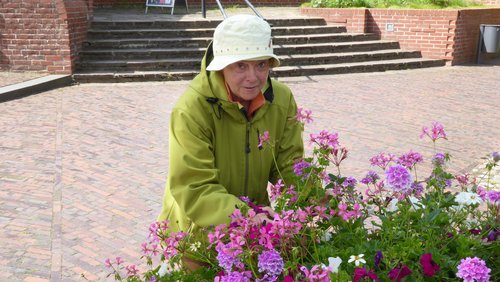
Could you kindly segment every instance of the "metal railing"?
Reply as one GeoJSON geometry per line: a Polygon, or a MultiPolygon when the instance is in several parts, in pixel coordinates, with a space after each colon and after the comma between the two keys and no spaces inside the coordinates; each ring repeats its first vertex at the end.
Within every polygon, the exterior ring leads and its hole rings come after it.
{"type": "MultiPolygon", "coordinates": [[[[264,18],[250,2],[249,0],[244,0],[248,7],[259,17],[263,19],[265,19],[264,18]]],[[[227,17],[227,15],[220,1],[221,0],[215,0],[220,11],[224,19],[228,18],[227,17]]],[[[206,18],[206,0],[202,0],[202,14],[203,18],[206,18]]]]}

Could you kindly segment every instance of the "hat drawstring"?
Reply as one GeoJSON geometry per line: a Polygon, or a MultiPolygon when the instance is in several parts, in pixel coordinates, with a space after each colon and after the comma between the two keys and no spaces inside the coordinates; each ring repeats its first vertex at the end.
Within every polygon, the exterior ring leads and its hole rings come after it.
{"type": "Polygon", "coordinates": [[[205,100],[210,103],[212,107],[212,109],[216,117],[220,120],[221,120],[222,105],[221,104],[219,101],[219,99],[214,97],[210,97],[205,100]],[[214,105],[217,104],[218,106],[218,111],[215,110],[214,105]]]}

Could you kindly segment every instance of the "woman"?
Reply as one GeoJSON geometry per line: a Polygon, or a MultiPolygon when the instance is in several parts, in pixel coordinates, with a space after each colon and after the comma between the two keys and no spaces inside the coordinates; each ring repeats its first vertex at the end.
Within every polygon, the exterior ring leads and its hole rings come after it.
{"type": "Polygon", "coordinates": [[[268,23],[257,16],[245,15],[237,15],[226,19],[218,25],[214,33],[213,41],[209,46],[202,61],[200,74],[195,77],[184,94],[176,104],[171,114],[169,138],[169,171],[162,210],[158,220],[170,220],[170,232],[184,231],[192,232],[201,227],[211,226],[230,222],[230,216],[237,207],[244,204],[238,197],[247,196],[259,205],[269,205],[266,188],[269,182],[273,183],[291,173],[294,160],[303,157],[302,127],[294,118],[297,112],[297,107],[290,89],[280,82],[270,79],[269,74],[270,68],[279,65],[279,60],[273,53],[271,38],[271,29],[268,23]],[[267,131],[274,146],[273,150],[259,147],[259,137],[267,131]],[[277,169],[273,158],[273,153],[276,159],[277,169]]]}

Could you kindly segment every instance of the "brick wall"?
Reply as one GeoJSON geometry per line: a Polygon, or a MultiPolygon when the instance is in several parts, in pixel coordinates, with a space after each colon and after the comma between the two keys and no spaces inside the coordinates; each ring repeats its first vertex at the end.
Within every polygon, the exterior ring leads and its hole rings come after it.
{"type": "Polygon", "coordinates": [[[303,14],[323,17],[332,24],[345,24],[349,32],[364,32],[378,34],[381,39],[394,40],[398,41],[402,49],[422,51],[422,57],[447,60],[450,65],[475,62],[479,32],[480,23],[495,24],[500,24],[500,8],[482,9],[448,10],[414,10],[392,9],[327,9],[301,8],[303,14]],[[387,24],[392,25],[394,31],[387,31],[387,24]],[[360,22],[364,22],[364,28],[360,27],[360,22]]]}
{"type": "MultiPolygon", "coordinates": [[[[475,62],[477,54],[478,41],[480,36],[480,24],[487,24],[500,25],[500,8],[495,9],[490,9],[486,10],[482,9],[478,9],[460,10],[456,25],[455,39],[454,58],[453,63],[458,64],[462,63],[475,62]]],[[[495,57],[497,55],[491,54],[495,57]]]]}
{"type": "Polygon", "coordinates": [[[10,1],[0,6],[0,70],[49,72],[55,74],[69,74],[73,72],[76,55],[86,34],[87,22],[87,14],[93,7],[93,0],[47,0],[43,1],[10,1]]]}

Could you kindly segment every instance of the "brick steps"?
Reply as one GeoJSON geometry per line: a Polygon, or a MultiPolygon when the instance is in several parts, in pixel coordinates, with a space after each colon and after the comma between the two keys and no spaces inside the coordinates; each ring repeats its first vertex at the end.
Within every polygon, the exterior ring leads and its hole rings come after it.
{"type": "MultiPolygon", "coordinates": [[[[83,60],[82,65],[86,62],[98,60],[117,60],[158,59],[177,58],[194,59],[198,61],[204,55],[205,47],[196,47],[183,46],[185,47],[163,48],[136,48],[114,49],[92,49],[81,52],[80,56],[83,60]]],[[[312,44],[274,45],[275,54],[279,56],[284,55],[294,54],[298,55],[303,54],[315,54],[336,53],[349,51],[352,52],[366,52],[378,50],[397,49],[399,46],[397,42],[391,41],[347,41],[349,42],[329,43],[312,44]]]]}
{"type": "MultiPolygon", "coordinates": [[[[435,60],[418,58],[410,58],[406,59],[387,60],[364,62],[334,64],[318,65],[296,66],[281,66],[272,70],[271,75],[273,77],[310,76],[315,75],[338,74],[370,72],[379,72],[391,70],[401,70],[442,66],[443,64],[439,60],[435,60]]],[[[74,79],[81,83],[90,82],[96,82],[100,83],[109,82],[129,82],[152,81],[171,81],[192,79],[199,72],[188,70],[179,70],[175,71],[146,71],[124,72],[105,72],[105,71],[74,74],[74,79]]]]}
{"type": "MultiPolygon", "coordinates": [[[[208,20],[174,21],[94,21],[89,32],[87,45],[81,53],[74,79],[80,82],[112,82],[127,81],[192,79],[199,71],[201,59],[211,39],[215,27],[219,21],[208,20]]],[[[445,64],[443,60],[422,60],[420,52],[400,50],[398,42],[381,40],[374,34],[347,33],[345,27],[328,25],[320,18],[271,19],[275,53],[280,57],[281,66],[272,70],[272,75],[277,77],[389,70],[441,66],[445,64]]]]}
{"type": "MultiPolygon", "coordinates": [[[[141,50],[138,55],[130,52],[116,52],[121,54],[114,53],[112,57],[107,59],[97,57],[92,60],[87,60],[79,66],[89,69],[98,70],[129,71],[140,69],[145,71],[156,70],[165,70],[165,71],[185,68],[196,70],[200,69],[200,63],[199,56],[189,57],[175,57],[176,52],[169,52],[165,55],[163,50],[141,50]],[[149,59],[137,59],[146,57],[149,59]]],[[[280,56],[281,66],[307,65],[314,64],[335,64],[349,62],[369,61],[385,59],[412,58],[421,58],[419,51],[403,51],[399,49],[370,51],[360,52],[338,53],[309,54],[287,55],[280,56]]],[[[202,57],[204,50],[200,49],[198,54],[202,57]]],[[[96,55],[101,57],[101,54],[96,55]]]]}

